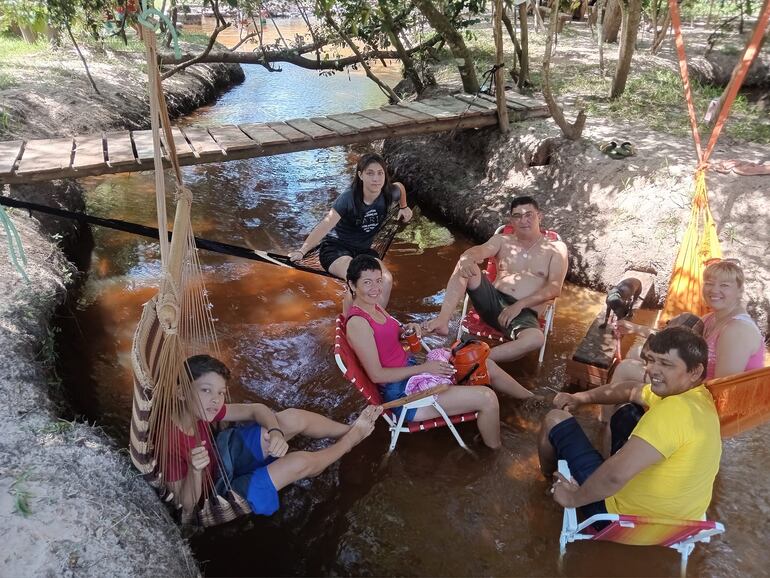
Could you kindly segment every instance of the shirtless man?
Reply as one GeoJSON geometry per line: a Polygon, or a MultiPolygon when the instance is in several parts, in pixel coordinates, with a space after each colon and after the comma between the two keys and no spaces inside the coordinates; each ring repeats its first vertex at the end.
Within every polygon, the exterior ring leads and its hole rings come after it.
{"type": "Polygon", "coordinates": [[[480,316],[486,323],[507,335],[513,340],[492,348],[489,359],[499,362],[511,361],[541,347],[545,338],[537,320],[547,302],[559,296],[568,267],[567,248],[562,241],[548,241],[540,230],[541,214],[537,203],[531,196],[517,196],[511,201],[510,222],[516,233],[508,235],[495,235],[486,243],[470,248],[462,254],[448,283],[444,300],[438,317],[423,324],[425,331],[447,335],[450,318],[466,292],[480,316]],[[486,258],[497,258],[497,277],[493,285],[482,272],[479,266],[486,258]]]}

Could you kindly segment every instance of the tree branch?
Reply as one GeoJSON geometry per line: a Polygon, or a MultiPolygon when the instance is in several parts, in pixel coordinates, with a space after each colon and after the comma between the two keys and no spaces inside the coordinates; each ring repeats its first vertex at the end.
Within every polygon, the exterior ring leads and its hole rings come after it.
{"type": "MultiPolygon", "coordinates": [[[[216,38],[222,31],[231,26],[232,25],[226,22],[222,25],[217,25],[213,31],[207,46],[201,54],[196,57],[191,57],[185,61],[184,57],[180,63],[172,69],[162,74],[160,79],[164,80],[177,73],[196,63],[205,62],[205,58],[210,54],[213,47],[216,42],[216,38]]],[[[163,58],[161,58],[161,64],[163,64],[163,58]]]]}
{"type": "MultiPolygon", "coordinates": [[[[182,63],[186,66],[198,63],[223,63],[256,64],[270,68],[269,63],[274,62],[290,63],[306,69],[317,70],[331,70],[342,71],[345,67],[358,63],[359,59],[356,55],[337,59],[320,60],[307,58],[301,55],[312,52],[321,47],[314,43],[300,46],[290,51],[283,50],[267,51],[263,54],[259,54],[248,52],[215,52],[207,51],[197,56],[190,54],[183,54],[181,59],[176,59],[172,53],[160,56],[160,65],[180,65],[163,75],[164,79],[181,69],[182,63]]],[[[399,59],[398,51],[384,51],[372,50],[360,54],[365,59],[377,58],[392,59],[399,59]]],[[[428,40],[406,51],[409,55],[435,45],[442,40],[438,34],[428,40]]]]}

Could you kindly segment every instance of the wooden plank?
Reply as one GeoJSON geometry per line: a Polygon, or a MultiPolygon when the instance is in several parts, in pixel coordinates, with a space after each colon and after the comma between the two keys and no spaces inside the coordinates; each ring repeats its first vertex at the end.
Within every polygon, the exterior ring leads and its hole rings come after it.
{"type": "Polygon", "coordinates": [[[21,175],[37,172],[38,173],[63,170],[70,167],[73,145],[73,139],[71,138],[33,140],[27,141],[16,174],[21,175]]]}
{"type": "Polygon", "coordinates": [[[223,156],[224,152],[205,128],[197,127],[184,127],[184,129],[179,128],[182,133],[190,143],[199,158],[219,158],[223,156]]]}
{"type": "MultiPolygon", "coordinates": [[[[190,158],[195,158],[199,157],[198,153],[193,149],[186,139],[180,128],[175,126],[171,128],[173,141],[176,149],[177,158],[181,159],[190,158]]],[[[168,147],[166,143],[165,133],[161,130],[161,140],[166,158],[168,158],[169,154],[168,147]]]]}
{"type": "Polygon", "coordinates": [[[286,121],[286,124],[306,134],[315,140],[336,136],[335,132],[327,129],[315,123],[308,119],[292,119],[286,121]]]}
{"type": "Polygon", "coordinates": [[[24,141],[20,140],[15,141],[8,141],[0,142],[0,174],[9,174],[12,172],[16,162],[21,152],[24,141]]]}
{"type": "MultiPolygon", "coordinates": [[[[525,111],[526,107],[520,104],[510,101],[506,100],[507,107],[513,110],[518,112],[525,111]]],[[[496,101],[495,97],[490,95],[484,94],[479,94],[478,98],[487,102],[495,104],[496,108],[496,101]]]]}
{"type": "Polygon", "coordinates": [[[329,130],[333,131],[341,136],[345,136],[355,134],[359,131],[347,125],[332,119],[325,117],[314,117],[309,119],[329,130]]]}
{"type": "Polygon", "coordinates": [[[105,134],[105,140],[107,147],[107,164],[112,167],[127,165],[136,163],[131,137],[129,131],[122,131],[118,132],[110,132],[105,134]]]}
{"type": "Polygon", "coordinates": [[[414,123],[412,120],[391,112],[378,109],[369,109],[355,113],[358,115],[391,127],[410,125],[414,123]]]}
{"type": "Polygon", "coordinates": [[[435,119],[442,119],[457,118],[459,115],[450,112],[445,110],[436,108],[425,104],[419,101],[409,101],[411,102],[402,101],[401,106],[432,116],[435,119]]]}
{"type": "Polygon", "coordinates": [[[398,105],[391,105],[383,106],[381,109],[410,119],[413,122],[420,123],[431,122],[436,118],[425,113],[414,110],[400,104],[398,105]]]}
{"type": "Polygon", "coordinates": [[[467,104],[471,104],[473,107],[480,108],[484,110],[491,110],[496,111],[497,109],[496,105],[484,99],[475,97],[476,96],[465,94],[457,94],[453,96],[456,100],[458,100],[467,104]]]}
{"type": "Polygon", "coordinates": [[[437,97],[419,101],[424,104],[465,117],[480,116],[484,115],[488,113],[468,105],[450,97],[437,97]]]}
{"type": "Polygon", "coordinates": [[[258,143],[251,139],[235,125],[225,125],[216,127],[209,127],[209,132],[223,150],[227,153],[231,151],[248,149],[258,147],[258,143]]]}
{"type": "Polygon", "coordinates": [[[338,114],[330,115],[327,117],[352,127],[359,132],[365,132],[377,129],[385,128],[382,124],[373,120],[350,113],[342,113],[338,114]]]}
{"type": "Polygon", "coordinates": [[[547,108],[546,103],[518,93],[506,92],[506,100],[518,104],[527,108],[540,109],[547,108]]]}
{"type": "Polygon", "coordinates": [[[264,124],[248,124],[240,125],[240,129],[244,132],[260,146],[268,146],[280,144],[285,144],[289,142],[288,140],[271,128],[264,124]]]}
{"type": "Polygon", "coordinates": [[[76,170],[83,170],[106,165],[104,150],[104,142],[103,135],[98,135],[78,136],[75,140],[75,156],[71,167],[76,170]]]}
{"type": "Polygon", "coordinates": [[[290,142],[300,142],[310,140],[312,140],[311,137],[300,131],[282,122],[271,122],[266,125],[285,138],[290,142]]]}
{"type": "MultiPolygon", "coordinates": [[[[136,155],[139,162],[146,161],[152,161],[154,158],[154,150],[153,139],[151,130],[142,130],[138,131],[132,131],[132,139],[135,145],[136,155]]],[[[165,154],[163,150],[161,150],[161,155],[165,154]]]]}

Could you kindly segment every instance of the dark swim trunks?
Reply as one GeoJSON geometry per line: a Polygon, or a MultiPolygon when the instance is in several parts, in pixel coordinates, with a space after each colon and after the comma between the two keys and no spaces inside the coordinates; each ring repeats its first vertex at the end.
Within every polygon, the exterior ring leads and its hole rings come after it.
{"type": "Polygon", "coordinates": [[[379,258],[379,254],[374,249],[357,249],[338,241],[325,238],[321,243],[319,249],[319,261],[324,270],[329,271],[329,267],[340,257],[347,256],[353,258],[359,255],[364,254],[379,258]]]}
{"type": "MultiPolygon", "coordinates": [[[[594,447],[573,416],[553,427],[549,434],[549,441],[556,451],[557,459],[563,459],[567,461],[572,477],[581,485],[603,464],[604,458],[594,447]]],[[[634,403],[627,403],[618,408],[612,417],[610,424],[612,441],[611,456],[620,450],[627,441],[644,413],[644,408],[634,403]]],[[[578,508],[583,520],[593,515],[607,512],[605,502],[603,500],[587,504],[578,508]]],[[[598,522],[592,526],[598,530],[606,526],[607,522],[598,522]]]]}
{"type": "Polygon", "coordinates": [[[483,321],[514,340],[520,331],[529,328],[535,328],[540,329],[537,312],[530,308],[523,309],[519,315],[510,322],[506,328],[502,328],[498,322],[498,318],[504,308],[516,302],[516,299],[496,289],[488,279],[486,275],[482,275],[479,287],[473,290],[469,288],[467,292],[474,307],[483,321]]]}
{"type": "MultiPolygon", "coordinates": [[[[254,514],[269,516],[279,509],[279,499],[277,490],[269,474],[267,466],[277,459],[263,454],[261,443],[264,430],[258,423],[247,426],[237,426],[226,429],[218,434],[216,440],[217,447],[222,463],[222,476],[226,476],[235,491],[247,500],[254,514]]],[[[226,495],[227,485],[220,475],[216,485],[217,494],[226,495]]]]}

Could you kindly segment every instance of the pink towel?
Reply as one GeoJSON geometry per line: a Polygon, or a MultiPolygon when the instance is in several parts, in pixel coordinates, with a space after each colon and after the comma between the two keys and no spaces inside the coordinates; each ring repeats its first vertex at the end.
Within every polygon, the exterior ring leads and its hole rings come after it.
{"type": "MultiPolygon", "coordinates": [[[[410,377],[405,388],[405,394],[410,395],[421,392],[442,384],[453,384],[452,378],[426,373],[422,373],[410,377]]],[[[430,351],[427,355],[427,360],[434,360],[450,362],[451,353],[448,349],[438,348],[430,351]]]]}

